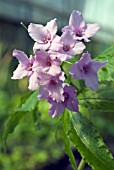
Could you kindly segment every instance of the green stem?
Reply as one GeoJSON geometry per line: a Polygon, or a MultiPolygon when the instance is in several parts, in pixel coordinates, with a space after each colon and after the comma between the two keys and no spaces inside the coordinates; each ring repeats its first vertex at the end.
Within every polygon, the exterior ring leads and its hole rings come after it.
{"type": "Polygon", "coordinates": [[[85,160],[84,162],[83,157],[78,167],[78,170],[83,170],[83,169],[85,165],[85,160]]]}
{"type": "Polygon", "coordinates": [[[27,28],[23,22],[19,23],[25,28],[25,30],[29,31],[28,30],[27,28]]]}

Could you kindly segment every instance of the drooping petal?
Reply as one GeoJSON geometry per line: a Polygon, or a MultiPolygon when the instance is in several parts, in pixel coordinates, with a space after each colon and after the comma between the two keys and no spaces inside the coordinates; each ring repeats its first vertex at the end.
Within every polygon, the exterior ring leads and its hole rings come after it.
{"type": "Polygon", "coordinates": [[[100,26],[99,25],[95,23],[96,24],[87,24],[86,27],[85,32],[85,36],[88,38],[92,37],[100,28],[100,26]]]}
{"type": "Polygon", "coordinates": [[[44,38],[47,37],[48,33],[49,34],[47,30],[45,29],[43,25],[30,23],[29,27],[28,25],[28,30],[29,34],[32,38],[33,40],[40,43],[44,43],[44,38]]]}
{"type": "Polygon", "coordinates": [[[15,79],[21,79],[26,76],[28,75],[28,71],[26,70],[25,66],[24,66],[20,64],[19,64],[15,71],[13,72],[13,76],[10,78],[15,79]]]}
{"type": "Polygon", "coordinates": [[[21,64],[26,65],[29,63],[29,60],[27,56],[23,51],[17,50],[15,49],[13,52],[13,56],[14,56],[18,59],[21,64]]]}
{"type": "Polygon", "coordinates": [[[32,74],[29,78],[29,87],[27,87],[31,90],[36,90],[38,88],[39,84],[38,80],[38,76],[37,72],[36,72],[32,73],[32,74]]]}
{"type": "Polygon", "coordinates": [[[97,73],[92,70],[86,74],[84,78],[86,86],[87,86],[92,89],[95,90],[98,88],[98,78],[97,73]]]}
{"type": "Polygon", "coordinates": [[[82,26],[83,24],[83,27],[85,23],[84,22],[81,12],[73,10],[70,17],[69,22],[69,26],[73,26],[75,28],[80,28],[80,24],[82,26]]]}
{"type": "Polygon", "coordinates": [[[57,31],[57,25],[56,21],[57,19],[56,18],[54,19],[49,22],[46,23],[48,24],[44,27],[50,32],[51,36],[55,35],[57,31]]]}
{"type": "Polygon", "coordinates": [[[50,105],[49,113],[52,118],[54,118],[62,113],[63,113],[65,108],[63,104],[58,102],[53,101],[50,105]]]}

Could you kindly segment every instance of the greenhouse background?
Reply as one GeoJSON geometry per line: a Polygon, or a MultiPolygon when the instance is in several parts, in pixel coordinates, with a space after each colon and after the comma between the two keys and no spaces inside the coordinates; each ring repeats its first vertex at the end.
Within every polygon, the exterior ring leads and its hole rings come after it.
{"type": "MultiPolygon", "coordinates": [[[[87,23],[99,23],[101,28],[97,34],[92,38],[92,42],[88,43],[88,50],[93,54],[93,58],[98,55],[104,50],[108,47],[114,44],[114,0],[103,0],[105,1],[97,0],[0,0],[0,81],[0,149],[0,170],[57,170],[55,169],[64,170],[71,170],[71,167],[68,158],[65,154],[62,142],[61,124],[58,131],[57,129],[57,125],[55,120],[50,118],[47,112],[48,105],[44,101],[38,106],[41,111],[42,112],[37,114],[38,118],[38,122],[34,122],[34,118],[32,114],[25,117],[21,122],[19,126],[17,126],[13,134],[10,135],[7,142],[7,146],[6,153],[4,151],[2,143],[3,143],[2,139],[4,128],[5,123],[8,117],[14,110],[19,104],[20,99],[22,95],[28,91],[27,86],[27,79],[25,78],[17,81],[11,80],[12,72],[16,67],[18,63],[12,56],[13,49],[17,49],[25,51],[28,55],[32,50],[33,40],[29,37],[27,32],[19,22],[23,22],[27,27],[30,22],[43,24],[44,25],[53,18],[57,18],[57,21],[59,29],[58,34],[61,34],[61,28],[68,24],[69,17],[73,9],[74,10],[78,10],[82,12],[83,16],[87,23]],[[41,108],[43,104],[45,107],[41,108]]],[[[98,129],[99,129],[102,135],[104,140],[114,155],[114,115],[111,113],[101,113],[99,115],[94,113],[94,120],[98,129]]],[[[80,156],[75,149],[74,152],[78,162],[80,156]]],[[[86,166],[85,170],[90,170],[90,168],[86,166]]]]}

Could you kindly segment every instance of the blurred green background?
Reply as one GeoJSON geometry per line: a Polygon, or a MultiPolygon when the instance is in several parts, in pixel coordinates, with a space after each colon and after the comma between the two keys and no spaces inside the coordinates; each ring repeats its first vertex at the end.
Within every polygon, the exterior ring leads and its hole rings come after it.
{"type": "MultiPolygon", "coordinates": [[[[103,2],[99,0],[79,0],[81,1],[75,0],[41,0],[0,0],[0,170],[40,170],[47,169],[51,170],[51,167],[48,167],[49,163],[54,165],[52,169],[56,170],[58,164],[60,163],[59,169],[64,170],[64,169],[71,170],[71,168],[68,164],[68,159],[65,155],[62,140],[62,136],[61,125],[58,125],[59,118],[53,119],[48,115],[48,105],[44,100],[39,104],[40,111],[37,115],[38,117],[38,121],[34,123],[34,118],[32,113],[22,119],[21,123],[17,126],[13,134],[8,137],[6,152],[5,154],[3,147],[2,138],[4,130],[4,126],[9,116],[13,113],[15,109],[19,104],[21,96],[27,92],[28,82],[26,78],[16,81],[11,79],[12,74],[18,64],[17,60],[12,57],[12,53],[13,49],[17,49],[25,51],[29,55],[32,51],[33,42],[24,28],[20,24],[20,22],[24,22],[27,27],[30,22],[44,24],[44,26],[47,22],[56,17],[58,20],[58,34],[63,26],[68,25],[68,20],[71,13],[73,9],[81,11],[83,15],[86,22],[95,22],[100,23],[101,29],[87,46],[87,48],[92,54],[93,58],[99,54],[108,47],[114,43],[114,23],[113,19],[114,13],[114,0],[104,0],[103,2]],[[58,160],[63,160],[61,164],[58,160]]],[[[94,113],[93,120],[96,126],[100,131],[102,135],[110,150],[114,153],[114,115],[111,113],[94,113]]]]}

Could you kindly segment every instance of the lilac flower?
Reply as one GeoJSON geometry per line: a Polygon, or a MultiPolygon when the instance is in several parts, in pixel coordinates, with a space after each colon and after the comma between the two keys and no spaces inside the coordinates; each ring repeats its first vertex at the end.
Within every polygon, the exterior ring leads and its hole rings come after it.
{"type": "Polygon", "coordinates": [[[63,32],[69,29],[74,33],[76,41],[77,40],[85,40],[83,41],[88,42],[90,41],[89,38],[93,36],[100,28],[98,24],[94,23],[96,24],[85,24],[85,23],[82,16],[81,12],[73,10],[70,17],[69,22],[69,26],[64,27],[62,30],[63,32]]]}
{"type": "Polygon", "coordinates": [[[13,56],[14,56],[19,60],[19,64],[17,68],[13,73],[12,79],[20,79],[26,76],[29,78],[29,87],[27,87],[31,90],[33,90],[37,89],[38,84],[39,86],[38,80],[38,76],[37,72],[39,68],[38,62],[36,61],[34,56],[31,56],[29,59],[27,56],[24,52],[20,51],[15,49],[13,52],[13,56]]]}
{"type": "Polygon", "coordinates": [[[44,73],[42,72],[39,77],[39,81],[40,85],[38,98],[40,99],[45,98],[51,97],[52,99],[58,101],[56,102],[64,101],[63,90],[62,84],[65,79],[64,77],[64,73],[62,71],[59,75],[53,76],[52,76],[49,74],[44,73]]]}
{"type": "Polygon", "coordinates": [[[50,108],[49,113],[52,118],[53,118],[64,112],[65,108],[66,108],[72,111],[78,112],[78,101],[76,97],[76,92],[75,88],[71,86],[65,85],[64,90],[63,97],[64,95],[64,101],[62,102],[57,102],[52,100],[51,98],[48,100],[50,104],[50,108]]]}
{"type": "Polygon", "coordinates": [[[47,73],[53,76],[55,76],[61,72],[60,64],[60,60],[52,57],[51,55],[50,57],[50,54],[44,51],[39,51],[35,53],[36,57],[36,59],[39,64],[42,68],[42,71],[47,73]]]}
{"type": "Polygon", "coordinates": [[[72,56],[74,55],[81,54],[85,48],[85,45],[81,42],[77,42],[74,38],[73,34],[70,30],[66,30],[62,35],[61,37],[56,37],[53,41],[50,48],[50,53],[52,54],[56,54],[58,58],[62,61],[68,60],[71,59],[72,56]]]}
{"type": "Polygon", "coordinates": [[[48,22],[46,26],[41,25],[39,24],[35,24],[31,23],[28,27],[28,31],[30,36],[31,36],[34,41],[36,41],[33,48],[34,50],[35,51],[39,49],[43,49],[44,50],[49,49],[51,42],[52,42],[56,35],[57,29],[56,19],[51,20],[50,22],[48,22]]]}
{"type": "Polygon", "coordinates": [[[69,72],[72,76],[73,78],[80,79],[84,79],[85,81],[86,86],[87,86],[92,89],[95,90],[98,88],[98,78],[97,74],[98,70],[106,65],[107,61],[101,62],[91,60],[90,55],[89,53],[84,53],[82,56],[82,57],[79,61],[72,65],[69,72]]]}

